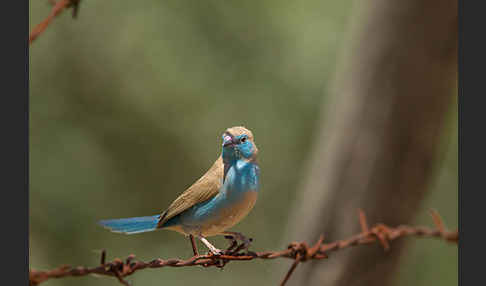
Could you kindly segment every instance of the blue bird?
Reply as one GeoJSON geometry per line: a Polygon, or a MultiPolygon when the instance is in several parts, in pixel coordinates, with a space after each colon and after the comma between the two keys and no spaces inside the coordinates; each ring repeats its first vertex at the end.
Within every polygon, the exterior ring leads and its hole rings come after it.
{"type": "Polygon", "coordinates": [[[226,231],[245,217],[255,205],[259,188],[259,169],[256,158],[258,152],[252,132],[244,127],[238,126],[227,129],[222,136],[222,153],[212,166],[204,175],[172,202],[168,208],[160,214],[150,216],[105,220],[98,223],[114,232],[129,234],[139,233],[165,229],[176,231],[190,238],[194,253],[197,254],[194,237],[200,239],[214,255],[221,255],[222,251],[213,246],[206,238],[219,234],[241,239],[247,248],[250,242],[241,233],[226,231]]]}

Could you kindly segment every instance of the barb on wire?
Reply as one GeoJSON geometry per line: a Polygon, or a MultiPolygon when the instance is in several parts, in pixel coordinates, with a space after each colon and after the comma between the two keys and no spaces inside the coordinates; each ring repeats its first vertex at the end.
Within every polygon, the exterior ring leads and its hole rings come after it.
{"type": "Polygon", "coordinates": [[[48,16],[41,22],[34,27],[30,34],[29,39],[29,45],[31,45],[34,40],[43,32],[54,18],[67,8],[73,7],[72,13],[72,17],[76,19],[79,8],[80,0],[58,0],[57,2],[54,0],[48,0],[53,6],[48,16]]]}
{"type": "Polygon", "coordinates": [[[53,278],[60,278],[70,276],[85,276],[91,274],[95,274],[116,277],[121,284],[130,285],[124,278],[140,270],[147,268],[176,267],[197,266],[209,267],[213,266],[222,268],[231,261],[244,261],[258,259],[288,258],[294,261],[280,285],[285,285],[298,265],[303,262],[310,260],[327,259],[329,253],[335,251],[353,246],[379,243],[385,251],[390,250],[390,242],[402,237],[412,236],[437,238],[457,244],[458,240],[458,230],[450,231],[446,229],[437,211],[430,211],[436,227],[432,228],[419,226],[417,227],[402,225],[395,227],[391,227],[384,224],[376,224],[372,227],[368,226],[365,214],[359,209],[359,220],[361,227],[361,233],[354,235],[347,239],[339,240],[334,242],[324,243],[324,235],[320,237],[318,241],[310,248],[306,242],[293,242],[289,244],[288,248],[280,251],[251,252],[247,250],[243,252],[244,243],[238,245],[236,241],[232,239],[230,247],[221,255],[206,254],[202,255],[196,255],[188,259],[165,259],[158,258],[147,262],[135,260],[135,255],[129,255],[124,261],[118,258],[106,263],[106,250],[101,251],[100,265],[92,267],[79,267],[61,266],[52,270],[44,271],[31,269],[29,275],[30,285],[34,286],[53,278]]]}

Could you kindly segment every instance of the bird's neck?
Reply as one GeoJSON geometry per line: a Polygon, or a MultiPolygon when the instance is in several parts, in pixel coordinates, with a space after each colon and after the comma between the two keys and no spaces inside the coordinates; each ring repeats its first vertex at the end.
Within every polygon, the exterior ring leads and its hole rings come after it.
{"type": "Polygon", "coordinates": [[[231,164],[225,165],[225,178],[224,180],[225,190],[238,193],[249,191],[258,191],[259,185],[259,171],[258,166],[255,160],[251,160],[242,158],[237,160],[232,161],[231,164]]]}
{"type": "Polygon", "coordinates": [[[233,167],[239,169],[240,169],[248,164],[253,164],[257,167],[256,156],[253,156],[249,158],[244,158],[235,156],[234,152],[231,155],[223,153],[222,155],[224,168],[223,183],[226,179],[226,177],[229,170],[233,167]]]}

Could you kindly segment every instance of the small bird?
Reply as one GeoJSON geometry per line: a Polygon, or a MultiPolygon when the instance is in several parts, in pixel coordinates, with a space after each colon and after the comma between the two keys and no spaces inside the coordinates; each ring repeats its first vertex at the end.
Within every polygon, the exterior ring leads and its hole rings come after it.
{"type": "Polygon", "coordinates": [[[251,131],[241,126],[226,129],[222,136],[222,153],[208,171],[197,181],[175,199],[165,211],[157,215],[107,220],[103,220],[98,223],[113,232],[130,234],[153,231],[160,229],[166,229],[178,232],[190,238],[194,254],[198,254],[194,238],[195,236],[202,241],[215,256],[224,253],[208,242],[207,237],[218,235],[223,235],[242,240],[247,248],[249,241],[240,233],[226,231],[245,217],[255,205],[259,188],[259,169],[256,159],[258,151],[251,131]]]}

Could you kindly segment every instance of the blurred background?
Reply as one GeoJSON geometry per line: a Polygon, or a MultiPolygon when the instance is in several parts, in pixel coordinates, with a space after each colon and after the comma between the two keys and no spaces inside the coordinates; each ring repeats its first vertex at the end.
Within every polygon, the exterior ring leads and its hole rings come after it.
{"type": "MultiPolygon", "coordinates": [[[[111,233],[95,224],[101,219],[158,214],[208,169],[220,153],[220,136],[227,127],[244,125],[253,131],[259,151],[262,184],[258,202],[250,215],[233,229],[254,238],[253,251],[282,249],[293,239],[315,242],[318,232],[330,239],[344,238],[358,231],[357,207],[370,214],[370,223],[381,222],[392,224],[433,224],[428,212],[432,207],[440,213],[449,227],[458,228],[458,178],[456,72],[457,6],[450,1],[411,1],[407,4],[388,4],[384,1],[158,1],[106,1],[82,0],[76,20],[67,11],[55,20],[30,48],[30,268],[49,269],[63,264],[92,266],[99,263],[99,251],[106,248],[109,259],[136,254],[138,259],[190,257],[192,253],[188,240],[176,232],[162,231],[129,236],[111,233]]],[[[291,285],[458,285],[457,247],[442,241],[406,238],[385,254],[377,246],[373,253],[354,260],[366,262],[357,265],[345,257],[362,253],[357,249],[333,254],[332,259],[300,265],[291,281],[291,285]],[[392,265],[381,278],[370,278],[385,265],[392,265]]],[[[202,282],[207,285],[277,285],[290,265],[289,260],[229,264],[223,271],[196,267],[147,270],[127,278],[136,285],[188,285],[202,282]]],[[[44,285],[119,285],[117,280],[104,277],[81,277],[48,280],[44,285]]],[[[46,0],[30,0],[30,29],[48,15],[52,5],[46,0]]],[[[227,246],[223,238],[212,238],[217,246],[227,246]]]]}

